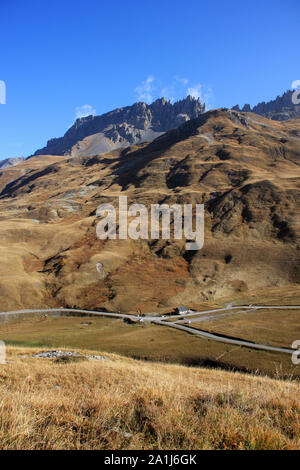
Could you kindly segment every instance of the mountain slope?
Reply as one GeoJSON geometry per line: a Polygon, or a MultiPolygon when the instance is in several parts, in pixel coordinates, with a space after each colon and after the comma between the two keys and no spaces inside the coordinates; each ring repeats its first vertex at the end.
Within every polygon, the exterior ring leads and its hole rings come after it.
{"type": "MultiPolygon", "coordinates": [[[[70,363],[64,363],[43,358],[31,357],[41,349],[8,347],[8,364],[1,367],[1,379],[0,383],[1,405],[0,447],[5,450],[64,449],[88,450],[95,449],[109,450],[114,449],[192,449],[266,449],[299,449],[299,413],[300,409],[299,384],[294,380],[278,380],[226,371],[138,361],[113,354],[102,353],[103,360],[94,360],[70,363]]],[[[90,355],[91,351],[78,350],[84,355],[90,355]]]]}
{"type": "Polygon", "coordinates": [[[76,120],[75,124],[69,129],[63,137],[56,139],[51,139],[45,148],[36,151],[35,155],[51,154],[52,155],[64,155],[66,154],[74,156],[81,154],[88,155],[93,155],[110,151],[117,148],[126,147],[130,145],[153,140],[163,133],[178,126],[187,120],[195,118],[205,111],[205,105],[202,105],[201,101],[188,96],[187,98],[173,104],[163,98],[157,100],[150,105],[140,102],[124,108],[120,108],[100,116],[90,116],[82,118],[76,120]]]}
{"type": "Polygon", "coordinates": [[[143,311],[164,310],[179,304],[187,304],[192,307],[220,299],[235,298],[265,289],[299,289],[300,274],[299,267],[299,204],[300,120],[291,120],[283,123],[265,119],[257,115],[227,110],[215,110],[201,115],[166,133],[152,142],[92,157],[80,155],[72,158],[56,158],[49,166],[47,157],[35,157],[18,166],[18,177],[12,178],[12,170],[3,170],[0,176],[0,251],[2,260],[0,274],[0,294],[3,310],[19,307],[74,305],[79,307],[117,309],[136,312],[137,307],[143,311]],[[184,240],[166,241],[98,240],[96,236],[96,209],[103,201],[117,205],[119,195],[128,195],[128,203],[205,203],[205,242],[203,250],[186,253],[184,240]],[[105,276],[100,276],[96,268],[97,263],[103,263],[105,276]]]}

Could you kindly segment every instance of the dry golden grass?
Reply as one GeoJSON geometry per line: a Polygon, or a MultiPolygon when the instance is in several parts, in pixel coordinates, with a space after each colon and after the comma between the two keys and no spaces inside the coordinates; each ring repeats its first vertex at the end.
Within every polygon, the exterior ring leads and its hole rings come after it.
{"type": "Polygon", "coordinates": [[[205,322],[193,323],[193,327],[220,334],[227,335],[274,346],[290,348],[294,340],[300,337],[300,309],[296,310],[289,310],[285,309],[279,310],[260,310],[253,312],[237,314],[234,311],[232,316],[216,317],[213,321],[205,322]]]}
{"type": "Polygon", "coordinates": [[[300,445],[300,404],[299,383],[209,369],[140,362],[106,353],[107,361],[87,361],[76,363],[59,364],[47,359],[38,359],[30,357],[37,349],[8,348],[8,364],[0,366],[0,449],[298,449],[300,445]]]}

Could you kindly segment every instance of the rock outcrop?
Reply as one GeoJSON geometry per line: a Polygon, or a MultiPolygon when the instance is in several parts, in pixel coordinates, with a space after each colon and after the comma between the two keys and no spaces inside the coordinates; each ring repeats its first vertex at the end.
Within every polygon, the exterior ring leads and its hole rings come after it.
{"type": "Polygon", "coordinates": [[[8,158],[4,160],[0,161],[0,169],[3,169],[18,165],[20,163],[24,162],[25,158],[23,157],[18,157],[16,158],[8,158]]]}
{"type": "Polygon", "coordinates": [[[236,111],[249,112],[255,113],[265,117],[271,119],[279,121],[284,121],[290,119],[296,118],[300,118],[300,106],[293,103],[292,99],[293,91],[288,90],[281,96],[277,96],[276,99],[269,102],[261,102],[252,108],[249,104],[245,104],[241,110],[238,104],[231,109],[236,111]]]}
{"type": "Polygon", "coordinates": [[[93,155],[107,152],[115,149],[129,146],[152,140],[164,133],[176,127],[189,120],[198,117],[201,113],[205,112],[205,105],[198,99],[188,96],[188,97],[173,104],[169,101],[163,98],[159,99],[148,105],[142,102],[138,102],[129,107],[120,108],[99,116],[90,116],[77,119],[73,126],[67,131],[63,137],[49,140],[46,147],[36,151],[34,155],[93,155]]]}

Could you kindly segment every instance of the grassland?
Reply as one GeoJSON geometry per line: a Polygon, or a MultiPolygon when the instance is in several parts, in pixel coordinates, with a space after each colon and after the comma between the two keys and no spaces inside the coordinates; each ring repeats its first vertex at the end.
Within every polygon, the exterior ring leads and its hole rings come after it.
{"type": "Polygon", "coordinates": [[[255,291],[250,292],[246,292],[240,293],[234,297],[224,297],[219,303],[222,307],[226,303],[232,303],[233,299],[235,305],[247,305],[251,304],[255,305],[300,305],[300,290],[298,285],[282,288],[276,287],[265,289],[259,289],[255,291]]]}
{"type": "Polygon", "coordinates": [[[293,342],[300,337],[300,310],[273,310],[260,310],[253,312],[237,314],[237,313],[227,317],[223,317],[207,322],[193,323],[192,327],[220,334],[228,335],[255,342],[274,346],[290,348],[293,342]]]}
{"type": "Polygon", "coordinates": [[[195,337],[186,333],[155,325],[127,324],[120,320],[103,318],[79,317],[40,317],[21,319],[16,321],[0,324],[0,338],[8,343],[17,345],[46,347],[50,348],[63,347],[82,348],[119,354],[133,358],[154,361],[170,362],[191,365],[199,365],[254,372],[279,377],[300,377],[300,366],[293,366],[290,355],[248,349],[195,337]]]}
{"type": "Polygon", "coordinates": [[[298,382],[277,380],[240,373],[138,361],[106,353],[106,360],[59,364],[50,359],[38,359],[31,356],[39,349],[9,347],[7,351],[7,363],[0,366],[0,449],[298,449],[300,445],[300,398],[298,382]]]}

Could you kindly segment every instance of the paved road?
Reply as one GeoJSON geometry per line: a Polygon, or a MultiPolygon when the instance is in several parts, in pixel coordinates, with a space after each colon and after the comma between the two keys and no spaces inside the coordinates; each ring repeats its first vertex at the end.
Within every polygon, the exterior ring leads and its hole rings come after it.
{"type": "Polygon", "coordinates": [[[0,317],[11,315],[33,314],[36,313],[75,313],[87,315],[104,316],[110,317],[125,318],[129,319],[138,320],[138,317],[133,315],[109,312],[98,312],[87,310],[78,309],[62,308],[56,308],[52,309],[29,309],[14,311],[0,312],[0,317]]]}
{"type": "Polygon", "coordinates": [[[178,329],[192,334],[201,337],[208,339],[225,343],[233,344],[250,348],[254,349],[258,349],[267,351],[285,353],[291,354],[295,352],[295,350],[291,349],[270,346],[256,343],[247,341],[230,338],[209,333],[205,331],[182,325],[177,323],[167,322],[158,320],[151,323],[153,323],[178,329]]]}
{"type": "MultiPolygon", "coordinates": [[[[150,322],[154,324],[174,328],[202,337],[212,340],[262,350],[292,354],[295,351],[292,349],[276,347],[260,344],[248,341],[240,340],[217,335],[173,322],[165,321],[172,319],[178,319],[178,315],[170,316],[152,316],[140,317],[136,315],[124,314],[112,312],[99,312],[81,309],[59,308],[54,309],[29,309],[14,311],[0,312],[0,318],[5,316],[16,315],[40,313],[74,313],[92,316],[105,316],[115,318],[129,319],[135,321],[150,322]]],[[[300,309],[300,306],[258,306],[254,305],[240,306],[236,306],[232,307],[231,305],[226,307],[199,312],[192,312],[184,315],[184,318],[192,316],[200,316],[223,311],[227,311],[226,315],[230,314],[229,310],[239,310],[246,309],[248,312],[260,309],[300,309]]],[[[195,321],[199,320],[197,317],[195,321]]],[[[216,319],[218,316],[214,316],[216,319]]]]}
{"type": "MultiPolygon", "coordinates": [[[[207,322],[230,316],[232,316],[249,313],[253,313],[256,311],[251,309],[252,310],[245,310],[243,311],[239,310],[234,312],[222,313],[221,313],[217,315],[206,315],[198,316],[195,318],[188,319],[189,323],[194,323],[207,322]]],[[[184,323],[187,320],[177,320],[179,321],[175,321],[175,323],[180,324],[184,323]]]]}
{"type": "MultiPolygon", "coordinates": [[[[208,314],[225,311],[248,309],[254,310],[265,309],[300,309],[300,306],[295,305],[291,306],[291,305],[274,306],[254,305],[244,305],[240,306],[232,306],[214,309],[213,310],[201,311],[202,312],[196,311],[192,311],[189,313],[184,315],[184,317],[188,317],[198,315],[203,315],[208,314]]],[[[172,316],[168,316],[168,319],[178,319],[178,315],[174,315],[172,316]]]]}

